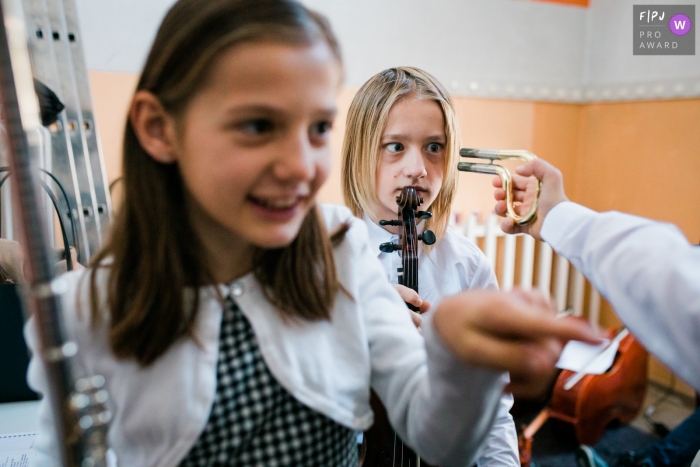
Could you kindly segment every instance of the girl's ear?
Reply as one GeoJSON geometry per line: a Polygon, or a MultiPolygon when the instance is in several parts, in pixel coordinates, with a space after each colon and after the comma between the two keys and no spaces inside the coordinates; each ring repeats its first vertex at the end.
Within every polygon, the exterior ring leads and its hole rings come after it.
{"type": "Polygon", "coordinates": [[[133,97],[129,111],[129,120],[142,147],[154,160],[166,164],[176,162],[176,136],[174,119],[166,111],[156,96],[148,91],[138,91],[133,97]]]}

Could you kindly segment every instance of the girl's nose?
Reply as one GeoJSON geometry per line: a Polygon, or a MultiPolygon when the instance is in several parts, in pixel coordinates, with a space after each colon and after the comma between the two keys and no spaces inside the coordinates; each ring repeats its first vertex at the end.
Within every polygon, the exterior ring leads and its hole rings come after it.
{"type": "Polygon", "coordinates": [[[274,169],[274,173],[279,179],[287,181],[298,181],[309,180],[314,177],[316,169],[316,162],[318,149],[313,147],[306,132],[302,134],[292,134],[281,143],[274,169]]]}
{"type": "Polygon", "coordinates": [[[425,177],[427,173],[422,154],[417,150],[408,150],[404,157],[405,164],[403,172],[406,177],[413,179],[419,179],[425,177]]]}

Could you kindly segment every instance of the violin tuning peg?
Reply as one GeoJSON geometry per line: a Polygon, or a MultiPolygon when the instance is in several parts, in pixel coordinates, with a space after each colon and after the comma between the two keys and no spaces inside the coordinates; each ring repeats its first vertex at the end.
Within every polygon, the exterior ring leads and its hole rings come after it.
{"type": "Polygon", "coordinates": [[[400,226],[401,224],[402,223],[398,220],[388,220],[390,221],[384,220],[380,220],[379,223],[380,226],[388,226],[386,225],[393,226],[400,226]]]}
{"type": "Polygon", "coordinates": [[[422,197],[419,197],[418,201],[418,205],[423,204],[423,200],[424,201],[422,197]]]}
{"type": "Polygon", "coordinates": [[[417,211],[416,213],[416,217],[420,219],[428,219],[432,217],[432,213],[425,211],[417,211]]]}
{"type": "Polygon", "coordinates": [[[433,231],[429,230],[425,230],[420,236],[419,234],[419,240],[421,240],[424,244],[429,245],[433,245],[436,241],[436,237],[433,231]]]}
{"type": "Polygon", "coordinates": [[[380,245],[379,248],[382,252],[389,253],[399,250],[401,247],[398,245],[391,242],[385,242],[380,245]]]}

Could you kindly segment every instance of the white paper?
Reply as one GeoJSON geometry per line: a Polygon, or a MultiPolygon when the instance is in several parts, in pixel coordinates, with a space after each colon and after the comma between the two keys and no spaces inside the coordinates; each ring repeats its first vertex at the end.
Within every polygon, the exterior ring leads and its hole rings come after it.
{"type": "Polygon", "coordinates": [[[0,452],[9,451],[17,451],[32,448],[36,433],[30,432],[24,433],[15,433],[0,435],[0,452]]]}
{"type": "Polygon", "coordinates": [[[564,348],[559,360],[556,364],[557,368],[579,372],[585,369],[587,374],[603,374],[612,366],[619,344],[606,339],[603,343],[596,345],[589,344],[578,341],[569,341],[564,348]]]}
{"type": "Polygon", "coordinates": [[[0,435],[0,467],[28,467],[34,456],[34,452],[32,448],[36,433],[14,433],[12,434],[0,435]]]}
{"type": "Polygon", "coordinates": [[[32,449],[26,449],[28,450],[16,451],[0,451],[0,467],[28,467],[32,459],[33,459],[34,453],[32,449]]]}

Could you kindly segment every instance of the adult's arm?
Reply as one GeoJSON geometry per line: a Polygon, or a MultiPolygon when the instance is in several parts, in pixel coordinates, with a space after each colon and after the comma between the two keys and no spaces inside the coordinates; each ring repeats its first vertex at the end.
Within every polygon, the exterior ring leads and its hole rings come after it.
{"type": "Polygon", "coordinates": [[[543,222],[541,236],[559,254],[565,257],[582,272],[611,304],[622,321],[648,350],[694,388],[700,391],[700,248],[692,246],[675,226],[617,212],[598,213],[571,202],[561,202],[550,210],[543,222]]]}

